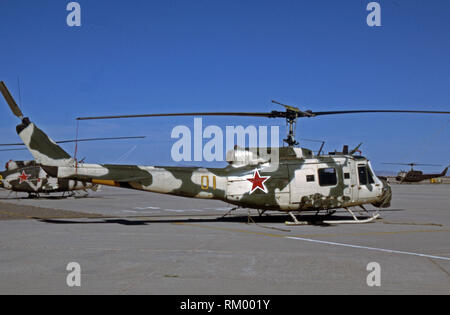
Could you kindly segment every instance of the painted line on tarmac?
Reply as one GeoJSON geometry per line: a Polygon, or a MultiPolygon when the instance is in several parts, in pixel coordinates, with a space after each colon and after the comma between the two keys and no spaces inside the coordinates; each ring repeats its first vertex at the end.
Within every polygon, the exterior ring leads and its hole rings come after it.
{"type": "MultiPolygon", "coordinates": [[[[391,231],[371,231],[367,232],[347,233],[316,233],[296,235],[292,235],[292,237],[306,238],[311,237],[329,237],[362,236],[383,235],[402,234],[419,233],[423,233],[450,232],[450,229],[429,229],[425,230],[413,230],[391,231]]],[[[261,235],[273,237],[284,237],[288,235],[268,233],[256,231],[239,229],[214,226],[207,225],[203,224],[188,223],[180,222],[174,222],[173,225],[184,225],[217,230],[250,234],[261,235]]]]}
{"type": "Polygon", "coordinates": [[[341,243],[317,240],[305,238],[296,237],[292,237],[286,236],[285,238],[294,240],[298,240],[310,242],[315,243],[330,245],[345,247],[361,249],[391,253],[398,254],[423,257],[427,258],[443,260],[450,261],[450,258],[448,257],[435,256],[431,255],[417,253],[411,252],[402,251],[386,249],[370,247],[356,245],[341,243]]]}
{"type": "MultiPolygon", "coordinates": [[[[429,258],[441,260],[450,261],[450,257],[446,257],[423,254],[418,253],[394,250],[370,247],[349,244],[324,241],[313,239],[295,236],[285,236],[287,235],[269,233],[238,229],[212,226],[199,224],[185,223],[178,222],[180,223],[173,223],[174,225],[178,225],[191,226],[209,229],[231,232],[235,232],[256,235],[288,239],[305,241],[315,243],[338,246],[345,247],[375,251],[390,253],[395,254],[399,254],[429,258]]],[[[398,231],[395,233],[410,233],[417,232],[421,233],[428,232],[449,232],[450,230],[416,230],[414,231],[398,231]]],[[[345,233],[339,234],[318,234],[316,235],[312,234],[311,236],[323,237],[324,236],[345,236],[345,233]]],[[[358,233],[347,233],[353,236],[358,235],[358,233]]],[[[359,233],[364,235],[369,233],[359,233]]]]}
{"type": "Polygon", "coordinates": [[[371,231],[367,232],[347,233],[324,233],[318,234],[318,233],[306,235],[294,235],[293,237],[328,237],[349,236],[368,236],[379,235],[377,236],[386,235],[406,234],[413,233],[425,233],[446,232],[450,232],[450,230],[448,229],[429,229],[427,230],[413,230],[391,231],[371,231]]]}

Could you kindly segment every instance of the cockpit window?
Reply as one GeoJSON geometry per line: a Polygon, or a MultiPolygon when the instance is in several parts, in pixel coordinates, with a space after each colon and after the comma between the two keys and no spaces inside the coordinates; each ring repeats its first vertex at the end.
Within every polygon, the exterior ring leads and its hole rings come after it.
{"type": "Polygon", "coordinates": [[[361,185],[375,184],[374,183],[373,175],[371,171],[367,166],[368,165],[359,165],[358,167],[358,171],[359,183],[361,185]]]}

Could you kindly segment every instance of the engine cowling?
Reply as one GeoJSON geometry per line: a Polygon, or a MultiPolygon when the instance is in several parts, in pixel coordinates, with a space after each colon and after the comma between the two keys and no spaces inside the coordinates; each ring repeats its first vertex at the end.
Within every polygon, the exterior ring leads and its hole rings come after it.
{"type": "Polygon", "coordinates": [[[244,166],[249,165],[256,165],[270,161],[270,157],[263,157],[258,154],[258,150],[254,148],[244,148],[236,147],[232,150],[229,150],[226,154],[226,159],[229,164],[236,167],[244,166]]]}

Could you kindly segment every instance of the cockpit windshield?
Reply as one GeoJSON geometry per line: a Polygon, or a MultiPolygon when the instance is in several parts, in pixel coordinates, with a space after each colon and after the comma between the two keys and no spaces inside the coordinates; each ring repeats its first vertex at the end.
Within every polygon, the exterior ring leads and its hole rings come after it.
{"type": "Polygon", "coordinates": [[[374,184],[374,179],[373,174],[369,166],[365,164],[358,164],[358,170],[359,184],[362,185],[374,184]]]}

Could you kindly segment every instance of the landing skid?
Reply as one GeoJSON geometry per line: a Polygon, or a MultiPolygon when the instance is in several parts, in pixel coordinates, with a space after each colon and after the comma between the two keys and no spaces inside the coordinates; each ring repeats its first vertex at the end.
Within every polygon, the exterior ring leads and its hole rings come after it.
{"type": "Polygon", "coordinates": [[[67,198],[74,197],[76,195],[75,192],[71,191],[64,191],[61,196],[61,198],[67,198]]]}
{"type": "MultiPolygon", "coordinates": [[[[40,194],[38,193],[28,193],[28,199],[38,199],[40,198],[40,194]]],[[[16,196],[17,198],[17,194],[16,192],[16,196]]]]}
{"type": "Polygon", "coordinates": [[[369,218],[365,219],[358,219],[358,217],[348,208],[344,208],[346,211],[350,213],[353,218],[352,220],[321,220],[312,222],[310,221],[299,221],[295,215],[291,212],[289,212],[289,214],[293,219],[293,221],[286,221],[285,224],[289,226],[309,225],[316,224],[363,224],[370,223],[374,221],[380,217],[380,216],[379,212],[373,215],[368,212],[363,206],[360,206],[365,212],[369,214],[369,218]]]}

